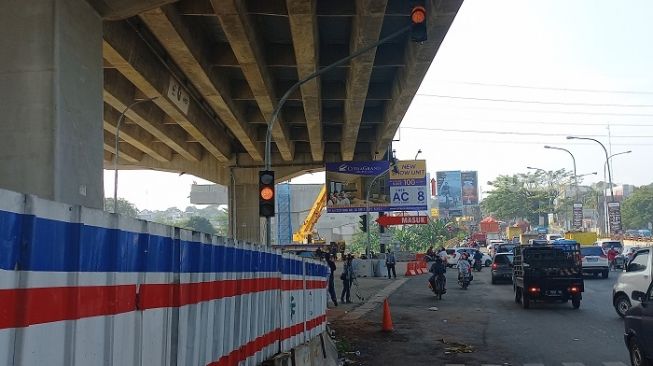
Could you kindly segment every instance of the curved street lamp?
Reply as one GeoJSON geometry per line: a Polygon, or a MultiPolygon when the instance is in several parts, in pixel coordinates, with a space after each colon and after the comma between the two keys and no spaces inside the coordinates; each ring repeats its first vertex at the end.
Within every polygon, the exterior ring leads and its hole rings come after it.
{"type": "Polygon", "coordinates": [[[545,145],[544,148],[547,149],[558,150],[566,152],[571,156],[573,164],[574,179],[575,187],[575,192],[576,200],[578,200],[578,185],[576,165],[576,161],[574,155],[568,150],[563,148],[545,145]]]}
{"type": "Polygon", "coordinates": [[[606,162],[607,166],[610,189],[611,198],[611,202],[614,202],[614,196],[612,179],[610,166],[609,163],[609,159],[608,152],[606,148],[603,143],[602,144],[599,140],[592,138],[585,137],[571,136],[567,136],[568,141],[569,140],[573,139],[594,141],[599,144],[603,149],[605,154],[606,162]]]}
{"type": "Polygon", "coordinates": [[[159,97],[154,97],[149,99],[139,100],[135,101],[126,107],[121,113],[117,122],[116,129],[115,149],[114,162],[114,205],[113,214],[117,213],[118,205],[117,193],[118,187],[118,161],[120,152],[119,151],[120,129],[121,125],[126,113],[132,108],[136,105],[142,103],[152,101],[159,97]]]}

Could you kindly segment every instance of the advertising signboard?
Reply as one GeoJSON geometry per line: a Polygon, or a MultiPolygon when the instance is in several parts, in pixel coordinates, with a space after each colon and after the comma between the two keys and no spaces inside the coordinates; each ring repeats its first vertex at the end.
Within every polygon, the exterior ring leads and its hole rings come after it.
{"type": "Polygon", "coordinates": [[[397,161],[395,168],[390,170],[389,183],[391,210],[402,211],[416,211],[428,209],[428,202],[426,164],[426,160],[412,160],[408,161],[397,161]]]}
{"type": "Polygon", "coordinates": [[[368,205],[370,212],[388,211],[390,204],[390,194],[388,186],[389,161],[368,161],[364,162],[350,162],[326,163],[327,212],[334,213],[365,212],[368,205]]]}
{"type": "Polygon", "coordinates": [[[572,225],[574,230],[580,230],[582,227],[583,211],[583,207],[582,203],[574,203],[573,206],[573,221],[572,225]]]}
{"type": "Polygon", "coordinates": [[[609,202],[608,205],[608,214],[610,234],[611,233],[615,234],[621,232],[622,229],[621,220],[620,204],[617,202],[609,202]]]}
{"type": "Polygon", "coordinates": [[[453,217],[462,216],[463,205],[462,198],[462,192],[461,171],[445,171],[436,173],[439,212],[441,217],[453,217]]]}
{"type": "Polygon", "coordinates": [[[478,186],[478,176],[476,171],[461,171],[462,193],[462,197],[463,205],[467,206],[470,205],[478,205],[479,201],[478,186]]]}

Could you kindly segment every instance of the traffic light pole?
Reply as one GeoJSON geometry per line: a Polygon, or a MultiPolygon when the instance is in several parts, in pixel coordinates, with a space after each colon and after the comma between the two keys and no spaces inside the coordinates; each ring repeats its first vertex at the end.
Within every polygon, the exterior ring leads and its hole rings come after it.
{"type": "MultiPolygon", "coordinates": [[[[350,60],[363,54],[411,30],[413,24],[411,24],[383,38],[378,41],[355,52],[350,55],[335,62],[315,72],[300,80],[289,88],[276,105],[269,121],[266,135],[265,148],[265,170],[271,170],[271,143],[273,127],[283,106],[292,93],[294,93],[300,86],[313,79],[345,63],[350,60]]],[[[266,216],[266,237],[265,241],[267,246],[271,246],[271,218],[266,216]]],[[[368,238],[368,246],[369,244],[369,236],[368,238]]]]}

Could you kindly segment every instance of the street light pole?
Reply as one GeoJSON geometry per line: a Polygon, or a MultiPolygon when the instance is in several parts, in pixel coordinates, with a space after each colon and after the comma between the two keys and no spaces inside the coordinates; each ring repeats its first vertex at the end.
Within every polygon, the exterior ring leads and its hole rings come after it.
{"type": "Polygon", "coordinates": [[[418,156],[423,152],[421,151],[423,150],[419,149],[416,154],[414,160],[416,160],[418,156]]]}
{"type": "Polygon", "coordinates": [[[603,143],[602,143],[598,140],[593,138],[583,137],[571,136],[567,136],[567,139],[571,139],[586,140],[593,141],[597,143],[603,148],[605,155],[607,168],[608,172],[608,176],[610,188],[611,199],[612,203],[614,200],[614,196],[612,178],[611,171],[609,163],[609,158],[608,152],[606,148],[603,143]]]}
{"type": "MultiPolygon", "coordinates": [[[[604,215],[604,229],[606,233],[609,232],[608,215],[607,201],[605,199],[605,190],[603,190],[602,195],[604,197],[603,201],[604,215]]],[[[612,158],[618,155],[627,154],[631,153],[633,151],[630,150],[626,151],[613,154],[609,156],[608,157],[604,163],[603,172],[603,180],[605,183],[606,179],[606,168],[612,158]]],[[[612,183],[611,185],[611,190],[612,188],[612,183]]]]}
{"type": "Polygon", "coordinates": [[[578,182],[577,178],[578,178],[577,172],[576,161],[574,156],[569,150],[562,148],[547,145],[543,147],[546,149],[550,149],[564,151],[568,153],[571,157],[572,158],[573,166],[575,190],[575,200],[578,201],[579,199],[579,195],[578,182]]]}
{"type": "Polygon", "coordinates": [[[366,257],[366,258],[370,258],[371,248],[371,230],[370,213],[369,206],[371,189],[377,179],[389,172],[390,168],[388,168],[381,173],[375,176],[370,183],[367,188],[366,195],[366,210],[367,232],[366,257]]]}
{"type": "MultiPolygon", "coordinates": [[[[332,70],[348,61],[365,53],[411,30],[412,24],[402,28],[395,32],[355,52],[350,55],[335,62],[313,73],[293,84],[279,100],[274,109],[270,119],[267,124],[267,128],[265,144],[265,170],[271,170],[271,144],[273,127],[283,106],[292,93],[302,85],[315,78],[327,72],[332,70]]],[[[266,217],[266,245],[271,246],[271,217],[266,217]]]]}
{"type": "Polygon", "coordinates": [[[118,205],[117,193],[118,187],[118,169],[119,151],[120,129],[121,125],[126,113],[132,108],[136,105],[142,103],[152,101],[159,97],[154,97],[149,99],[139,100],[135,101],[126,107],[121,113],[117,122],[116,129],[115,147],[114,162],[114,203],[113,214],[117,213],[118,205]]]}

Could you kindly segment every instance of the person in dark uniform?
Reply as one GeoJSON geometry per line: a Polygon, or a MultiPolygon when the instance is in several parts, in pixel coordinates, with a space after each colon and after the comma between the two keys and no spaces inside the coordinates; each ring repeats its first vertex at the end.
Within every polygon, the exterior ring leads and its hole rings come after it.
{"type": "Polygon", "coordinates": [[[335,306],[338,306],[337,298],[335,290],[334,279],[334,274],[336,269],[336,265],[331,256],[332,255],[326,254],[325,258],[328,265],[330,269],[330,271],[328,283],[328,291],[331,298],[335,306]]]}

